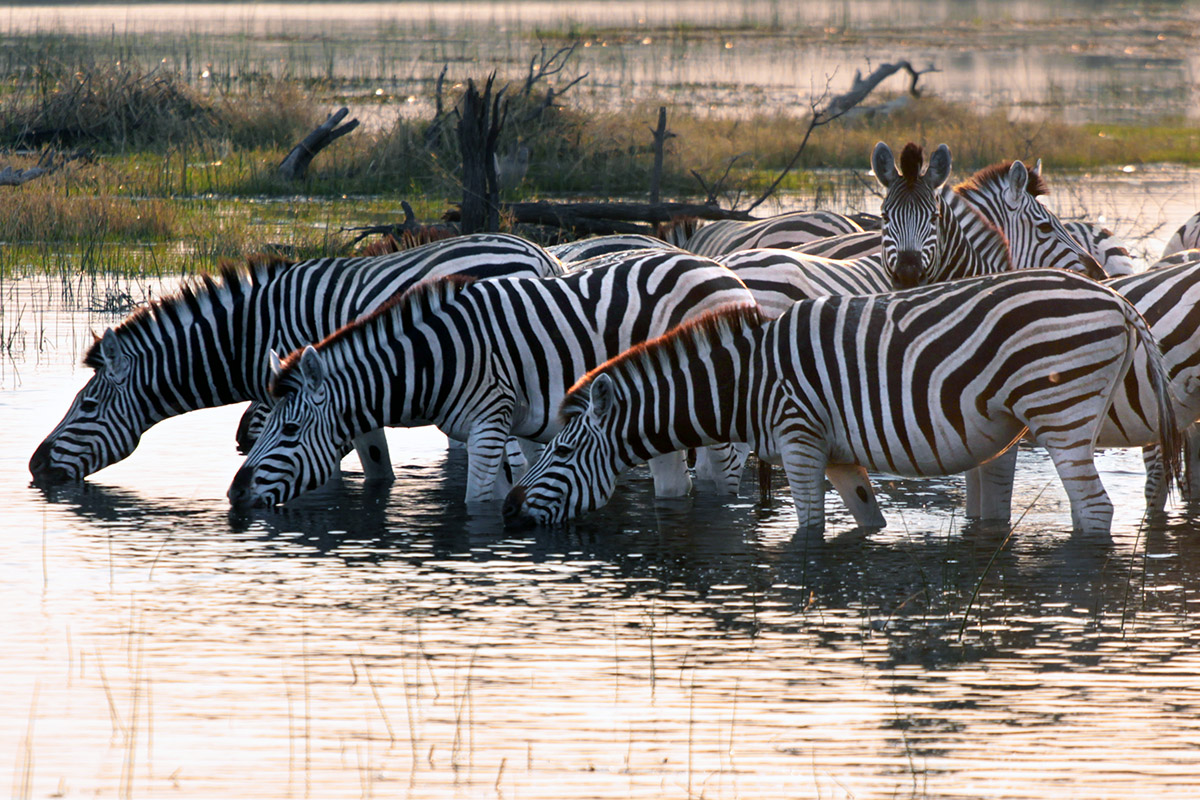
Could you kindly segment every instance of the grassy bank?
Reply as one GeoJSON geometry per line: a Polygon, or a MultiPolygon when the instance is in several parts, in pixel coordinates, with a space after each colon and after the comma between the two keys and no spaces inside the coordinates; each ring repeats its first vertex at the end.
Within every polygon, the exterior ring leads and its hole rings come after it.
{"type": "MultiPolygon", "coordinates": [[[[374,120],[321,153],[303,182],[288,182],[275,173],[281,157],[344,98],[320,82],[254,75],[229,80],[222,91],[206,91],[161,64],[150,70],[134,61],[100,64],[45,45],[10,54],[0,99],[0,166],[27,167],[50,151],[88,154],[24,186],[0,187],[6,211],[0,221],[0,270],[55,269],[191,270],[270,245],[299,255],[348,253],[352,236],[344,228],[400,220],[400,200],[409,200],[423,219],[435,218],[461,197],[454,118],[412,113],[410,99],[382,97],[353,107],[374,120]]],[[[821,170],[841,168],[864,174],[874,142],[951,144],[957,176],[1004,158],[1042,159],[1053,171],[1152,162],[1200,163],[1200,128],[1179,122],[1150,127],[1075,125],[1053,120],[1025,121],[1005,112],[980,113],[964,105],[924,96],[889,114],[847,117],[817,129],[794,170],[780,188],[821,205],[836,189],[821,170]]],[[[523,94],[514,78],[500,153],[529,148],[529,170],[520,184],[506,191],[507,200],[558,196],[645,197],[654,160],[650,134],[658,103],[647,103],[605,112],[586,112],[572,106],[570,93],[543,110],[544,85],[523,94]]],[[[794,155],[807,122],[788,113],[717,119],[667,99],[669,139],[663,173],[663,195],[683,199],[703,198],[698,174],[728,206],[762,191],[794,155]]],[[[447,85],[443,100],[450,109],[462,89],[447,85]]]]}

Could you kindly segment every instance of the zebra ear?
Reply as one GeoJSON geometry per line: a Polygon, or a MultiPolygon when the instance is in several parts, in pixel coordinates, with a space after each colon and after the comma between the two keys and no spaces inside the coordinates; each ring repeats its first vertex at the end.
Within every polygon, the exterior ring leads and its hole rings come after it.
{"type": "Polygon", "coordinates": [[[322,355],[311,345],[307,345],[302,352],[299,364],[300,373],[304,382],[311,391],[321,392],[327,373],[326,366],[322,355]]]}
{"type": "Polygon", "coordinates": [[[610,377],[606,374],[601,374],[592,381],[590,392],[590,403],[589,412],[593,419],[599,421],[610,414],[615,407],[615,390],[610,377]]]}
{"type": "Polygon", "coordinates": [[[272,348],[269,352],[269,367],[272,381],[278,378],[282,371],[282,366],[281,359],[277,351],[272,348]]]}
{"type": "Polygon", "coordinates": [[[1004,192],[1005,200],[1011,206],[1017,206],[1022,196],[1027,190],[1029,175],[1027,167],[1018,159],[1012,163],[1007,175],[1007,182],[1004,192]]]}
{"type": "Polygon", "coordinates": [[[108,327],[100,340],[100,351],[107,375],[113,380],[121,381],[127,377],[130,370],[130,360],[128,356],[122,349],[118,338],[113,329],[108,327]]]}
{"type": "Polygon", "coordinates": [[[1040,177],[1043,175],[1043,163],[1040,157],[1036,162],[1035,166],[1032,171],[1033,175],[1040,177]]]}
{"type": "Polygon", "coordinates": [[[872,154],[872,169],[879,183],[886,188],[894,181],[897,176],[893,154],[889,146],[885,142],[881,141],[876,144],[872,154]]]}
{"type": "Polygon", "coordinates": [[[930,158],[924,178],[926,184],[935,190],[939,188],[948,180],[951,169],[951,155],[949,147],[943,143],[938,146],[930,158]]]}

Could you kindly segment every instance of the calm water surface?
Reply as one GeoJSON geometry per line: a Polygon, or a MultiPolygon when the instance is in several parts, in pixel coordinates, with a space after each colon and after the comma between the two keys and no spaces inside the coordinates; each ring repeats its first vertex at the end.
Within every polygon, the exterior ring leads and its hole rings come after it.
{"type": "MultiPolygon", "coordinates": [[[[25,462],[90,374],[77,363],[91,336],[118,319],[84,310],[117,284],[79,285],[65,303],[59,282],[39,277],[0,285],[0,328],[13,345],[0,366],[0,480],[5,496],[0,554],[0,675],[0,764],[9,765],[15,797],[685,797],[1195,797],[1200,789],[1200,637],[1190,611],[1200,597],[1200,528],[1177,506],[1164,526],[1142,527],[1140,455],[1113,451],[1100,457],[1103,478],[1118,507],[1111,539],[1072,537],[1066,499],[1046,457],[1023,451],[1015,506],[1029,511],[1006,544],[1007,528],[963,524],[961,480],[881,480],[888,529],[863,535],[830,495],[831,522],[825,541],[796,539],[789,499],[761,509],[751,476],[740,498],[654,502],[647,473],[632,473],[611,506],[566,530],[505,531],[496,508],[464,508],[464,461],[427,429],[391,434],[399,481],[387,488],[366,486],[349,458],[345,481],[278,511],[231,519],[224,493],[238,464],[232,437],[240,406],[194,413],[155,426],[132,457],[77,486],[45,492],[29,486],[25,462]]],[[[118,287],[142,297],[148,288],[135,282],[118,287]]]]}

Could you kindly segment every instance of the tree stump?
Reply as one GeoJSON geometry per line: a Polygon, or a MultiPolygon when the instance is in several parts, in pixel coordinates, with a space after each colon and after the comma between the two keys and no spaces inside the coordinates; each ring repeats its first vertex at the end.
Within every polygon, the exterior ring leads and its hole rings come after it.
{"type": "Polygon", "coordinates": [[[463,166],[462,180],[463,186],[460,228],[463,234],[499,230],[499,184],[496,172],[496,143],[506,115],[506,107],[501,106],[503,89],[493,95],[492,90],[495,77],[494,73],[487,79],[482,95],[477,89],[473,81],[469,79],[461,104],[461,112],[457,127],[463,166]]]}

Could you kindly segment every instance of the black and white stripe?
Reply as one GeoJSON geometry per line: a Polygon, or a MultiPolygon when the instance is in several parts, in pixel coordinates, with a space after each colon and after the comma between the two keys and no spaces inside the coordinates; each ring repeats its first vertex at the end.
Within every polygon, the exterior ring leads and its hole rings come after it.
{"type": "MultiPolygon", "coordinates": [[[[198,276],[174,295],[155,302],[99,337],[84,359],[96,373],[78,393],[62,421],[38,447],[28,465],[36,481],[78,480],[131,454],[144,431],[161,420],[187,411],[249,400],[268,401],[268,355],[273,348],[288,351],[328,335],[422,279],[449,274],[480,276],[561,274],[561,264],[538,246],[506,234],[482,234],[441,241],[411,250],[373,258],[325,258],[294,263],[257,257],[244,266],[228,266],[219,274],[198,276]]],[[[375,435],[359,452],[386,475],[391,473],[382,436],[375,435]]]]}
{"type": "Polygon", "coordinates": [[[1076,220],[1063,222],[1065,229],[1077,241],[1095,258],[1108,277],[1117,277],[1134,274],[1137,270],[1133,258],[1125,244],[1113,231],[1099,224],[1076,220]]]}
{"type": "MultiPolygon", "coordinates": [[[[1058,270],[1031,270],[873,296],[823,298],[798,303],[780,319],[764,323],[756,308],[713,316],[631,351],[587,374],[564,399],[562,412],[567,424],[505,501],[506,519],[557,523],[604,504],[613,491],[617,474],[628,466],[666,452],[723,441],[747,442],[764,458],[784,465],[802,528],[823,529],[823,470],[829,465],[856,465],[900,475],[948,474],[973,468],[1002,452],[1027,430],[1050,453],[1071,502],[1073,527],[1085,531],[1107,531],[1113,510],[1093,463],[1092,449],[1100,424],[1140,342],[1152,351],[1154,342],[1137,312],[1118,294],[1082,276],[1058,270]]],[[[1159,409],[1169,409],[1166,375],[1158,358],[1156,396],[1159,409]]],[[[1171,451],[1177,433],[1169,424],[1163,434],[1171,451]]]]}
{"type": "Polygon", "coordinates": [[[566,265],[573,264],[613,253],[641,249],[659,249],[674,248],[674,246],[658,238],[642,234],[616,234],[591,237],[547,248],[548,252],[566,265]]]}
{"type": "Polygon", "coordinates": [[[690,252],[710,257],[716,257],[740,250],[759,248],[787,248],[813,241],[849,233],[861,233],[864,229],[851,219],[843,215],[825,211],[810,211],[789,213],[765,219],[749,221],[719,220],[703,224],[687,240],[683,247],[690,252]]]}
{"type": "MultiPolygon", "coordinates": [[[[746,287],[732,272],[710,260],[676,250],[636,251],[592,260],[588,269],[549,279],[516,278],[466,282],[453,278],[423,283],[335,335],[290,356],[273,386],[278,399],[259,439],[230,488],[230,499],[237,507],[282,503],[327,480],[351,437],[379,427],[434,423],[449,435],[467,442],[469,465],[466,498],[469,502],[491,499],[504,442],[509,435],[540,442],[548,440],[560,427],[554,412],[561,398],[581,374],[637,343],[659,335],[687,319],[729,304],[754,302],[746,287]]],[[[660,495],[680,495],[690,488],[681,456],[666,456],[652,466],[660,495]]]]}
{"type": "Polygon", "coordinates": [[[1200,249],[1200,211],[1191,217],[1182,225],[1175,232],[1164,248],[1162,256],[1166,257],[1184,250],[1200,249]]]}

